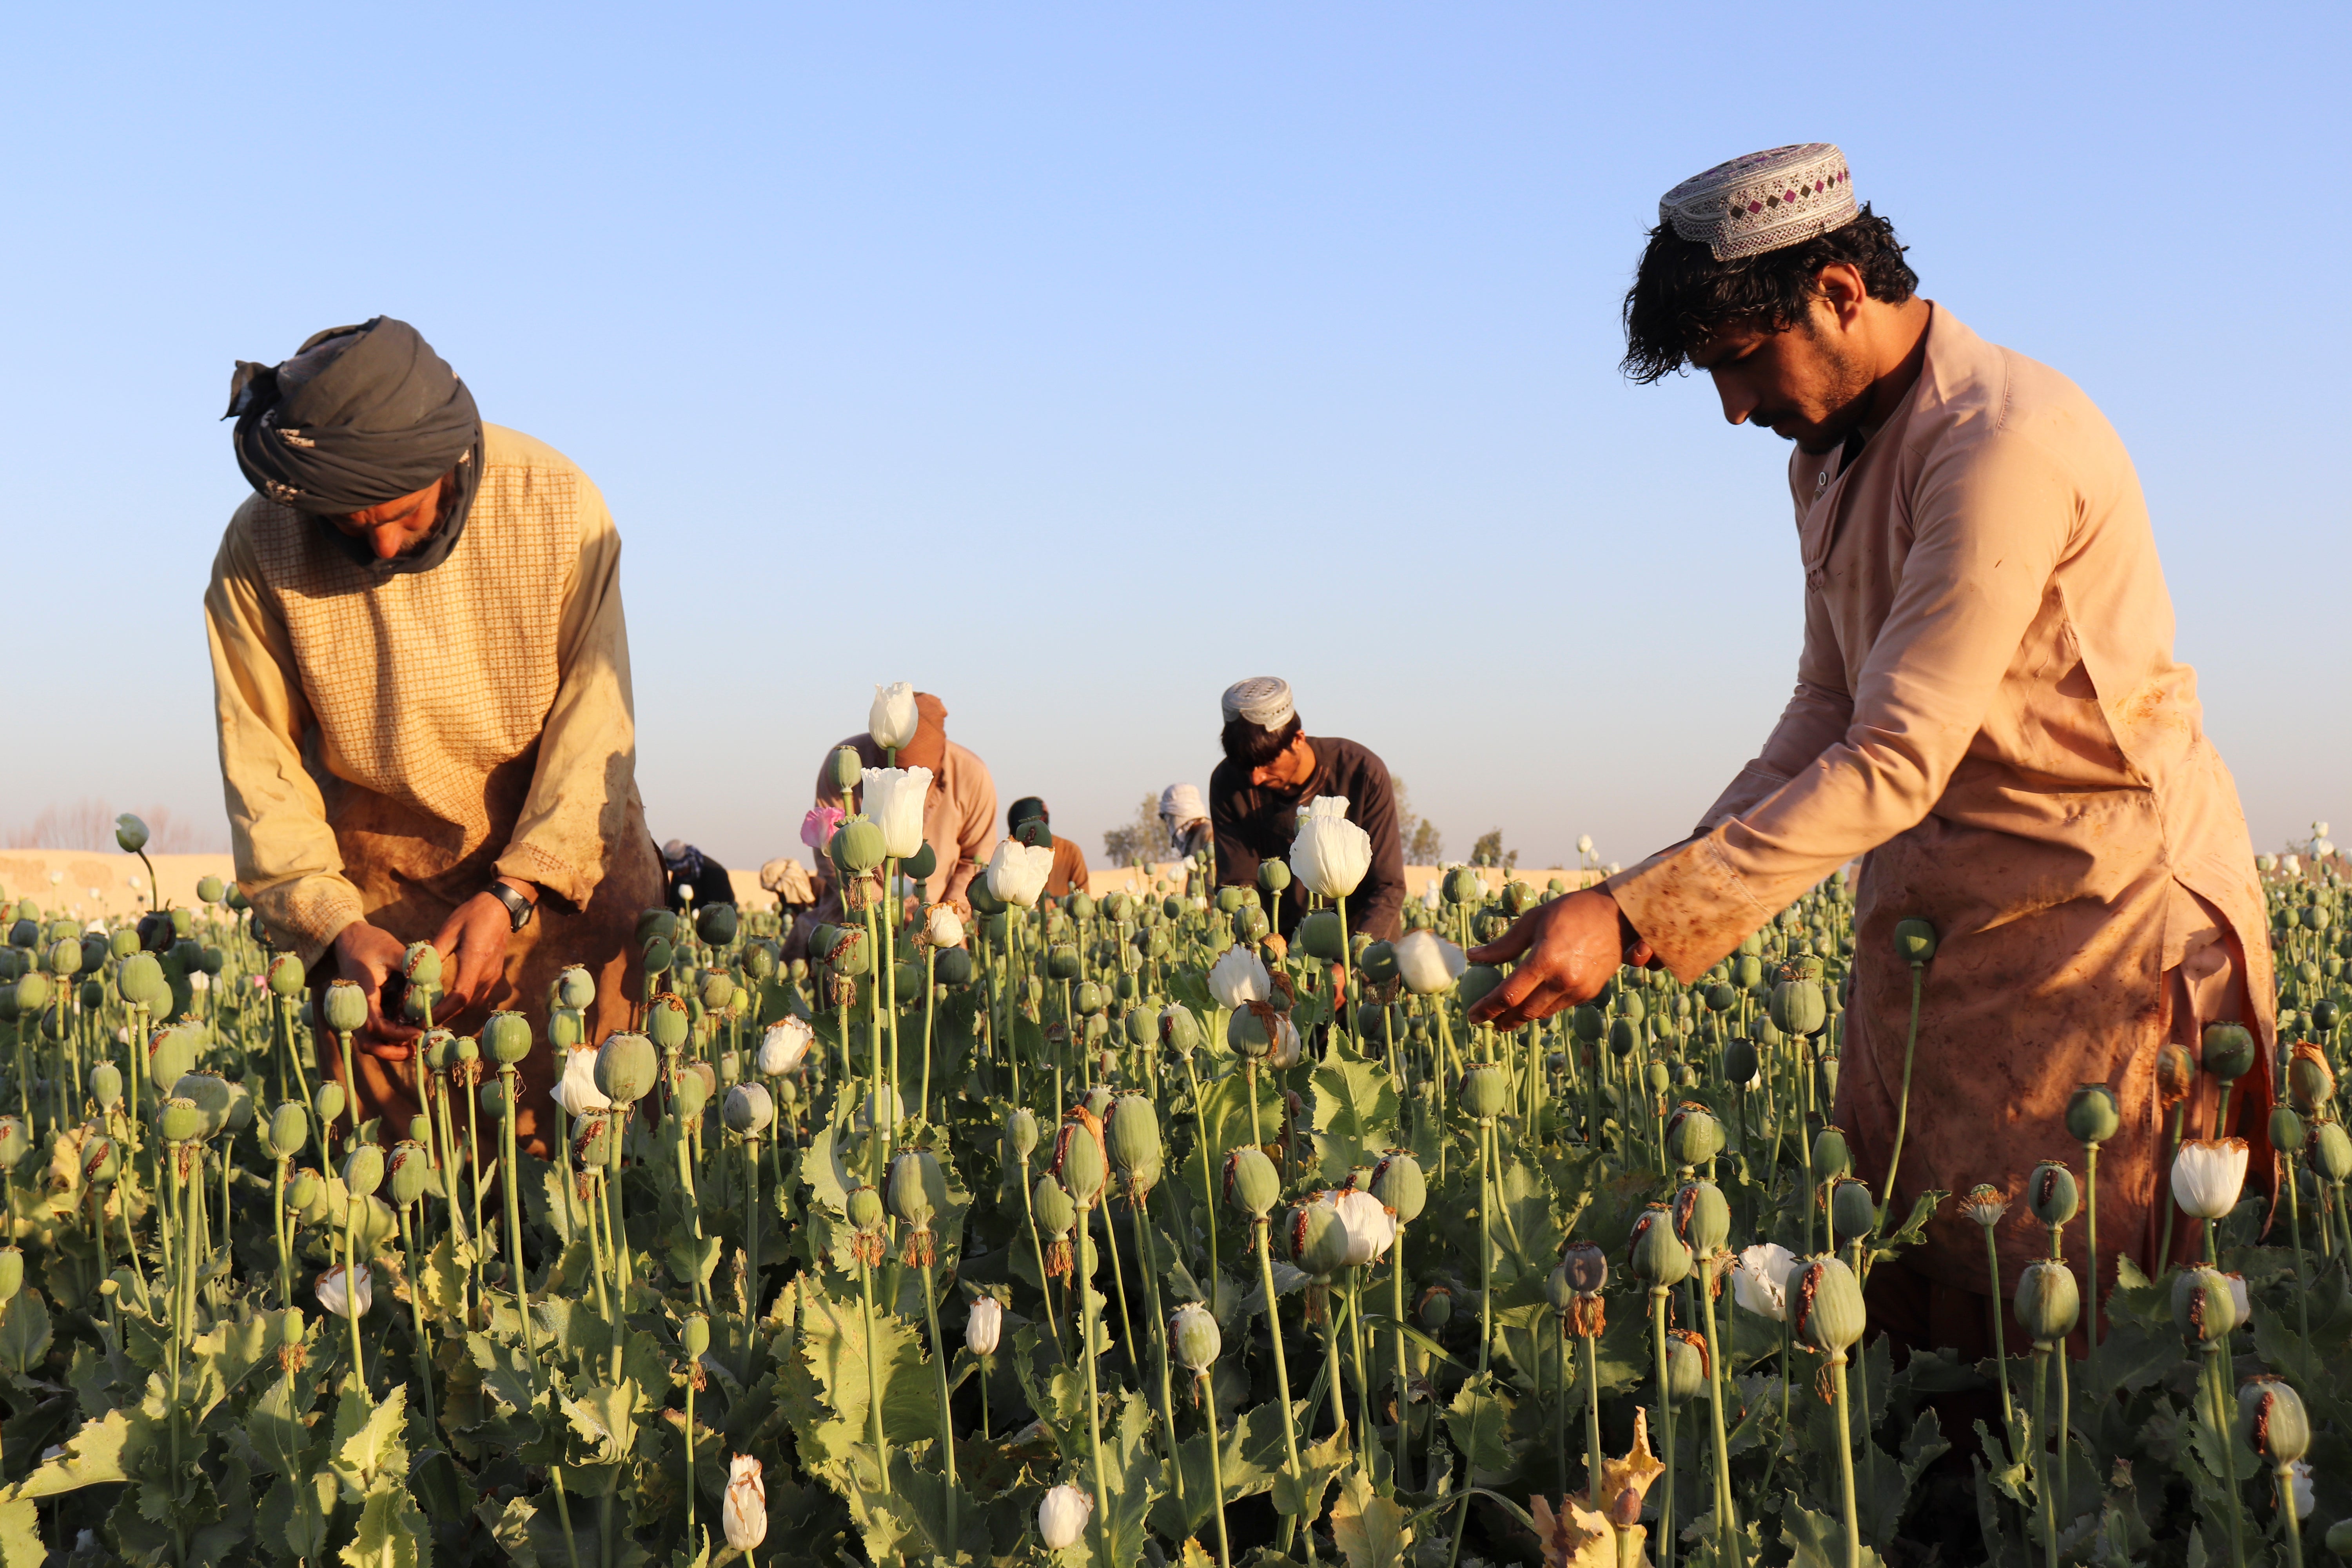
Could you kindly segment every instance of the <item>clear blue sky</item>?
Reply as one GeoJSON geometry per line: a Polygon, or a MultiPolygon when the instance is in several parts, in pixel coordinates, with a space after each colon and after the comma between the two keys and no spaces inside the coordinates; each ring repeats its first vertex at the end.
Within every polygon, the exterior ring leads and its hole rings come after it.
{"type": "Polygon", "coordinates": [[[279,359],[310,331],[384,312],[414,321],[472,384],[487,416],[551,441],[600,481],[623,528],[645,793],[656,836],[688,835],[739,864],[790,847],[822,747],[859,727],[877,680],[936,689],[1008,797],[1036,791],[1088,852],[1144,792],[1210,771],[1222,686],[1263,671],[1292,679],[1308,725],[1379,749],[1459,852],[1490,826],[1541,863],[1587,831],[1624,861],[1679,834],[1763,736],[1792,678],[1801,589],[1777,439],[1724,426],[1703,381],[1633,388],[1615,374],[1617,301],[1662,189],[1723,157],[1795,140],[1840,142],[1863,195],[1901,227],[1927,292],[1979,331],[2072,374],[2120,426],[2140,464],[2209,720],[2266,847],[2323,816],[2352,832],[2342,373],[2347,345],[2347,8],[2025,5],[1811,11],[1760,6],[1046,5],[23,8],[0,24],[0,292],[9,704],[0,830],[82,795],[220,817],[199,593],[240,482],[218,422],[233,359],[279,359]]]}

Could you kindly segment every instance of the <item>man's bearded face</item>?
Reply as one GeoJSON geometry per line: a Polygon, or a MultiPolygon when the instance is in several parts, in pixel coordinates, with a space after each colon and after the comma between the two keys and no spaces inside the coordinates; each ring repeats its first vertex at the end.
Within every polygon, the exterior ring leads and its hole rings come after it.
{"type": "Polygon", "coordinates": [[[1804,316],[1788,329],[1771,331],[1751,324],[1727,325],[1691,352],[1691,363],[1712,377],[1728,421],[1767,429],[1815,456],[1834,450],[1867,414],[1872,376],[1862,351],[1840,331],[1835,315],[1824,301],[1814,300],[1804,316]]]}

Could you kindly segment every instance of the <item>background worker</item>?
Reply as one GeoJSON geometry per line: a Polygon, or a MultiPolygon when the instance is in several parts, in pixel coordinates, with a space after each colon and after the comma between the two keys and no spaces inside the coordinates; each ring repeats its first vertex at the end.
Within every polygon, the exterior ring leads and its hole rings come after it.
{"type": "MultiPolygon", "coordinates": [[[[949,712],[937,696],[920,691],[913,694],[918,717],[914,735],[898,751],[896,766],[929,768],[932,776],[924,808],[924,836],[935,857],[934,868],[921,887],[926,902],[949,902],[970,913],[965,892],[974,877],[983,871],[995,845],[996,791],[988,767],[975,753],[948,739],[944,724],[949,712]]],[[[828,748],[820,766],[814,799],[816,806],[844,809],[844,795],[833,778],[833,756],[843,746],[856,750],[866,768],[889,766],[884,748],[867,732],[859,732],[828,748]]],[[[829,859],[817,845],[815,883],[819,900],[810,918],[800,922],[796,936],[815,920],[837,920],[841,906],[829,859]]]]}
{"type": "Polygon", "coordinates": [[[667,906],[676,912],[690,907],[697,911],[714,903],[733,904],[736,900],[731,880],[726,868],[702,849],[676,837],[662,846],[661,855],[666,883],[667,906]]]}
{"type": "MultiPolygon", "coordinates": [[[[1760,426],[1794,445],[1788,471],[1805,584],[1796,689],[1762,747],[1677,846],[1528,915],[1473,961],[1517,965],[1473,1016],[1507,1028],[1592,997],[1623,963],[1659,962],[1687,984],[1842,864],[1863,856],[1835,1123],[1847,1134],[1859,1174],[1885,1184],[1902,1104],[1913,973],[1894,943],[1896,922],[1916,916],[1935,928],[1890,1214],[1907,1216],[1918,1194],[1990,1184],[2019,1201],[2037,1163],[2080,1161],[2064,1113],[2078,1084],[2108,1084],[2119,1100],[2123,1126],[2101,1149],[2096,1307],[2120,1249],[2158,1273],[2165,1132],[2155,1071],[2168,1038],[2195,1047],[2206,1023],[2242,1021],[2267,1048],[2274,1026],[2269,930],[2247,828],[2231,775],[2204,733],[2194,671],[2172,657],[2174,617],[2140,485],[2119,436],[2083,391],[2055,371],[1978,337],[1941,305],[1922,299],[1892,226],[1856,203],[1838,149],[1814,143],[1754,154],[1706,172],[1667,194],[1624,307],[1629,375],[1652,382],[1687,364],[1712,378],[1728,422],[1760,426]]],[[[1910,1341],[1980,1353],[1990,1347],[1984,1242],[1973,1221],[1948,1204],[1927,1223],[1928,1244],[1873,1270],[1872,1321],[1910,1341]]],[[[2023,1200],[1996,1231],[2005,1297],[2048,1240],[2023,1200]]],[[[2235,1090],[2254,1172],[2267,1173],[2268,1048],[2235,1090]]],[[[2206,1077],[2189,1103],[2188,1125],[2210,1126],[2216,1092],[2206,1077]]]]}
{"type": "Polygon", "coordinates": [[[1170,841],[1171,857],[1185,861],[1213,848],[1214,831],[1203,796],[1198,787],[1187,782],[1168,785],[1160,798],[1158,816],[1170,841]]]}
{"type": "Polygon", "coordinates": [[[1041,798],[1031,796],[1016,800],[1007,811],[1007,831],[1010,836],[1034,847],[1051,847],[1054,858],[1044,892],[1058,900],[1088,889],[1089,868],[1078,845],[1051,833],[1048,809],[1041,798]]]}
{"type": "MultiPolygon", "coordinates": [[[[1286,681],[1265,676],[1238,682],[1223,693],[1222,760],[1213,772],[1209,793],[1219,885],[1255,886],[1261,861],[1287,857],[1302,808],[1319,796],[1341,796],[1348,801],[1345,816],[1370,836],[1371,868],[1346,905],[1349,929],[1385,940],[1400,934],[1404,885],[1402,849],[1393,786],[1384,763],[1366,747],[1349,739],[1306,735],[1286,681]]],[[[1294,878],[1269,913],[1286,936],[1307,910],[1306,890],[1294,878]]]]}
{"type": "Polygon", "coordinates": [[[469,390],[410,325],[384,317],[317,334],[278,365],[239,363],[231,388],[236,460],[253,489],[226,527],[204,602],[215,681],[220,759],[238,883],[272,937],[309,965],[316,999],[339,977],[359,984],[369,1000],[351,1089],[366,1116],[401,1129],[414,1112],[413,1022],[400,1013],[398,975],[408,942],[428,940],[444,957],[435,1023],[470,1036],[496,1008],[524,1011],[542,1043],[524,1063],[518,1133],[542,1158],[556,1066],[544,1041],[549,985],[567,964],[585,964],[598,985],[591,1040],[626,1025],[633,998],[636,917],[662,899],[662,878],[636,787],[629,653],[617,577],[621,542],[597,488],[571,461],[533,438],[481,422],[469,390]]]}

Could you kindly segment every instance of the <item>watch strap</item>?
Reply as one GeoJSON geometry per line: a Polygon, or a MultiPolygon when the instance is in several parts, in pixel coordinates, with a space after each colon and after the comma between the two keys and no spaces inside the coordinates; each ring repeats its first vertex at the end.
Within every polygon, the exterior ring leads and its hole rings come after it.
{"type": "Polygon", "coordinates": [[[510,930],[518,933],[529,924],[535,911],[535,903],[502,882],[494,879],[486,889],[508,910],[510,919],[510,930]]]}

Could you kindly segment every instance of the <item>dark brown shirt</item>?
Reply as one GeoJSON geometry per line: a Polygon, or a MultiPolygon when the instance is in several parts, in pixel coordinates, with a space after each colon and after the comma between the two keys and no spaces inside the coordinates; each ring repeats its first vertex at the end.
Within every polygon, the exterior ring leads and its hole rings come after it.
{"type": "MultiPolygon", "coordinates": [[[[1349,928],[1383,940],[1399,935],[1404,888],[1402,850],[1393,787],[1385,763],[1366,747],[1347,739],[1310,736],[1306,739],[1317,760],[1314,774],[1295,793],[1250,784],[1248,771],[1229,760],[1221,761],[1212,773],[1209,794],[1220,885],[1255,886],[1262,860],[1286,858],[1297,830],[1299,809],[1317,796],[1344,796],[1348,802],[1346,816],[1370,836],[1372,853],[1370,868],[1346,903],[1349,928]]],[[[1273,911],[1279,930],[1287,933],[1307,910],[1305,889],[1294,878],[1273,911]]]]}

